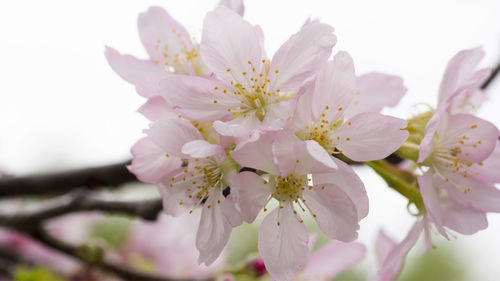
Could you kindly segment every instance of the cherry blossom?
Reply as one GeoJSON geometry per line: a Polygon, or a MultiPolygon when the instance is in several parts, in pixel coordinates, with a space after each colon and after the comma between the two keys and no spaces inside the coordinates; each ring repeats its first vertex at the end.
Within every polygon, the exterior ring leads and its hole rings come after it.
{"type": "MultiPolygon", "coordinates": [[[[408,125],[405,120],[383,115],[376,112],[381,109],[383,103],[375,98],[365,95],[354,98],[356,81],[352,59],[346,52],[339,52],[332,61],[327,64],[320,70],[314,83],[310,83],[304,88],[304,92],[300,97],[290,127],[299,138],[306,140],[314,140],[330,154],[342,153],[353,160],[360,161],[369,161],[384,158],[397,149],[408,138],[408,132],[403,130],[408,125]],[[360,107],[372,108],[372,112],[357,113],[360,107]],[[361,102],[360,105],[353,104],[353,101],[361,102]]],[[[396,92],[404,92],[404,87],[396,92]]]]}
{"type": "Polygon", "coordinates": [[[206,122],[226,117],[235,118],[228,124],[238,124],[248,129],[269,128],[280,128],[293,109],[293,97],[303,83],[314,75],[317,67],[327,60],[336,41],[332,27],[319,23],[308,24],[281,46],[271,60],[267,60],[263,45],[263,35],[260,27],[251,25],[237,14],[223,7],[218,7],[215,11],[209,12],[205,18],[200,48],[203,61],[214,74],[216,78],[208,78],[185,75],[170,75],[161,82],[162,94],[181,114],[191,119],[206,122]]]}
{"type": "Polygon", "coordinates": [[[197,128],[188,120],[178,118],[176,119],[166,119],[155,122],[146,132],[152,141],[165,152],[164,157],[169,158],[182,159],[183,165],[158,182],[158,188],[163,197],[164,209],[167,214],[175,216],[187,210],[192,210],[197,205],[203,204],[203,209],[198,230],[196,244],[200,252],[199,262],[209,265],[217,258],[228,240],[233,227],[242,223],[239,212],[230,195],[224,196],[224,189],[231,183],[231,179],[235,172],[237,165],[230,157],[226,157],[225,149],[219,145],[208,143],[197,128]]]}
{"type": "Polygon", "coordinates": [[[268,212],[267,206],[272,204],[270,200],[277,201],[278,206],[268,214],[262,223],[259,230],[259,251],[271,275],[278,280],[291,280],[297,271],[304,263],[306,258],[302,253],[307,250],[308,232],[299,213],[308,211],[316,221],[320,229],[329,237],[343,241],[351,241],[356,239],[359,227],[357,210],[348,193],[344,192],[328,175],[340,168],[315,141],[299,141],[290,131],[263,133],[239,145],[232,154],[233,158],[242,165],[264,171],[270,174],[264,179],[255,173],[247,172],[239,173],[235,178],[232,187],[242,212],[243,219],[248,222],[252,222],[260,211],[268,212]]]}

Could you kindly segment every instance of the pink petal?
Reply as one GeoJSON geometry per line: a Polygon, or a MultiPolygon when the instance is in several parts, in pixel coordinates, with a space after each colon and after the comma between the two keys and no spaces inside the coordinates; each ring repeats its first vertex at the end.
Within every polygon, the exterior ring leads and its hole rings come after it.
{"type": "Polygon", "coordinates": [[[225,136],[242,137],[250,135],[251,131],[245,125],[247,124],[239,124],[235,122],[224,122],[217,120],[213,122],[213,127],[218,134],[225,136]]]}
{"type": "Polygon", "coordinates": [[[329,184],[315,185],[313,189],[305,191],[303,195],[310,212],[316,215],[315,219],[319,227],[328,237],[342,241],[347,242],[355,240],[358,237],[357,230],[359,230],[358,217],[354,204],[342,190],[333,183],[329,184]]]}
{"type": "Polygon", "coordinates": [[[234,192],[241,210],[243,219],[248,223],[252,223],[258,214],[263,208],[272,192],[271,184],[266,181],[261,177],[252,172],[241,172],[235,176],[233,184],[231,187],[231,194],[234,192]]]}
{"type": "Polygon", "coordinates": [[[446,107],[443,106],[438,108],[426,125],[425,129],[425,133],[424,137],[420,143],[419,156],[417,163],[421,163],[430,155],[434,148],[435,135],[438,129],[443,122],[442,121],[443,118],[446,118],[446,107]]]}
{"type": "Polygon", "coordinates": [[[156,121],[161,119],[172,118],[176,118],[179,114],[175,112],[171,106],[162,98],[164,97],[156,96],[158,97],[149,98],[146,103],[141,106],[138,110],[139,112],[151,121],[156,121]]]}
{"type": "Polygon", "coordinates": [[[225,151],[220,145],[212,144],[204,140],[195,140],[184,144],[182,147],[182,153],[190,156],[193,158],[203,158],[216,155],[220,155],[225,156],[225,151]]]}
{"type": "Polygon", "coordinates": [[[152,124],[150,128],[145,131],[155,144],[163,149],[164,152],[181,158],[187,156],[181,152],[181,151],[184,144],[191,141],[203,139],[203,137],[195,126],[188,120],[176,118],[177,119],[166,119],[158,121],[152,124]]]}
{"type": "Polygon", "coordinates": [[[241,18],[239,15],[223,6],[219,6],[213,12],[208,12],[205,18],[203,28],[201,44],[200,46],[202,57],[207,66],[215,73],[218,78],[228,82],[232,81],[236,84],[239,83],[244,87],[251,89],[243,72],[252,73],[252,67],[255,67],[257,73],[260,73],[263,65],[261,60],[266,58],[263,55],[263,44],[260,32],[249,23],[241,18]]]}
{"type": "Polygon", "coordinates": [[[164,78],[166,74],[164,70],[159,67],[154,62],[150,61],[141,60],[129,55],[123,55],[119,53],[114,49],[106,46],[105,55],[107,60],[112,69],[123,79],[136,86],[136,90],[141,96],[148,97],[154,97],[159,95],[159,81],[164,78]]]}
{"type": "Polygon", "coordinates": [[[357,114],[364,112],[380,112],[385,107],[393,107],[397,105],[406,92],[407,90],[403,84],[403,81],[400,77],[381,73],[372,72],[360,76],[356,78],[356,87],[353,102],[348,108],[346,112],[346,117],[349,118],[357,114]]]}
{"type": "Polygon", "coordinates": [[[274,160],[280,172],[281,176],[285,177],[292,173],[299,175],[306,175],[312,173],[324,173],[336,171],[337,166],[328,153],[315,141],[300,141],[294,134],[289,131],[283,131],[275,138],[273,145],[273,154],[275,158],[274,160]]]}
{"type": "Polygon", "coordinates": [[[349,165],[342,161],[332,157],[332,160],[337,164],[338,168],[335,172],[316,174],[313,175],[313,183],[319,185],[329,183],[334,183],[346,193],[354,204],[356,208],[358,216],[358,220],[360,220],[367,216],[369,209],[369,203],[366,191],[363,183],[359,177],[349,165]]]}
{"type": "Polygon", "coordinates": [[[408,137],[409,133],[405,130],[407,123],[405,120],[384,115],[377,113],[366,112],[357,115],[345,122],[342,126],[335,134],[340,140],[340,144],[335,146],[340,150],[348,157],[356,161],[370,161],[385,158],[393,152],[397,150],[408,137]]]}
{"type": "Polygon", "coordinates": [[[219,4],[217,5],[222,6],[224,6],[235,12],[241,16],[242,17],[244,16],[244,12],[245,8],[243,0],[220,0],[219,4]]]}
{"type": "Polygon", "coordinates": [[[187,73],[187,67],[188,61],[185,53],[193,49],[190,36],[186,29],[166,12],[163,8],[157,7],[151,7],[145,12],[140,14],[138,20],[138,27],[141,40],[145,48],[153,61],[158,61],[160,66],[165,67],[165,63],[168,63],[168,66],[177,66],[176,72],[187,73]],[[176,56],[177,62],[173,61],[176,56]]]}
{"type": "Polygon", "coordinates": [[[422,221],[417,221],[413,226],[404,240],[393,248],[389,253],[382,263],[377,273],[375,280],[380,281],[391,281],[395,279],[399,273],[404,260],[408,252],[412,247],[418,238],[423,229],[423,225],[422,221]]]}
{"type": "Polygon", "coordinates": [[[228,241],[233,227],[241,224],[241,218],[238,211],[230,198],[224,198],[221,192],[214,192],[209,197],[203,206],[202,213],[196,239],[196,246],[200,252],[198,262],[208,265],[212,264],[217,259],[224,248],[228,241]]]}
{"type": "Polygon", "coordinates": [[[466,235],[470,235],[475,233],[488,227],[488,223],[486,213],[467,208],[450,200],[444,207],[443,213],[443,225],[459,233],[466,235]]]}
{"type": "Polygon", "coordinates": [[[160,82],[161,94],[170,105],[177,111],[187,118],[203,122],[208,122],[222,118],[229,113],[227,109],[240,102],[226,94],[224,94],[214,89],[223,87],[220,83],[215,80],[201,77],[184,75],[167,75],[165,79],[160,82]]]}
{"type": "Polygon", "coordinates": [[[229,121],[225,122],[225,126],[220,123],[216,125],[217,129],[224,135],[229,136],[240,137],[245,135],[249,135],[253,131],[258,130],[261,126],[262,122],[257,118],[255,110],[252,112],[247,112],[247,115],[241,115],[234,119],[229,121]]]}
{"type": "Polygon", "coordinates": [[[131,152],[133,156],[133,160],[128,169],[137,176],[139,180],[151,183],[155,183],[159,181],[164,177],[173,171],[181,167],[182,161],[180,158],[173,156],[166,157],[165,152],[148,137],[140,139],[131,149],[131,152]]]}
{"type": "Polygon", "coordinates": [[[468,83],[468,81],[474,73],[476,67],[483,58],[485,54],[481,47],[478,48],[463,50],[458,53],[449,61],[442,80],[439,92],[439,103],[440,107],[445,101],[458,91],[461,88],[468,83]]]}
{"type": "Polygon", "coordinates": [[[397,246],[396,242],[392,239],[381,229],[380,228],[375,245],[375,252],[378,263],[380,267],[384,261],[388,256],[391,251],[397,246]]]}
{"type": "Polygon", "coordinates": [[[279,172],[273,160],[272,146],[276,134],[273,132],[260,132],[262,133],[257,133],[251,138],[247,142],[241,143],[235,149],[232,154],[233,159],[237,161],[242,166],[261,170],[277,176],[279,172]]]}
{"type": "Polygon", "coordinates": [[[310,125],[316,119],[313,115],[312,108],[312,99],[314,87],[313,81],[311,81],[303,86],[299,92],[295,109],[292,119],[287,125],[288,128],[294,131],[304,130],[306,126],[310,125]]]}
{"type": "Polygon", "coordinates": [[[494,150],[500,135],[499,130],[492,123],[469,114],[457,114],[450,117],[445,132],[439,135],[440,143],[440,147],[448,147],[451,149],[459,148],[461,152],[458,156],[461,160],[469,162],[478,162],[486,159],[494,150]]]}
{"type": "Polygon", "coordinates": [[[290,118],[294,112],[297,103],[295,97],[287,100],[272,104],[266,106],[266,113],[264,118],[260,127],[261,129],[270,130],[278,130],[284,128],[286,123],[290,118]]]}
{"type": "Polygon", "coordinates": [[[471,166],[468,171],[469,171],[468,176],[472,178],[476,181],[482,182],[487,184],[500,183],[500,173],[497,171],[500,171],[500,141],[497,141],[496,147],[492,153],[487,159],[479,163],[476,163],[471,166]]]}
{"type": "Polygon", "coordinates": [[[164,178],[157,186],[163,200],[163,209],[166,214],[173,216],[178,216],[185,213],[188,210],[195,204],[194,200],[189,200],[187,190],[188,186],[187,184],[183,184],[180,179],[176,179],[173,183],[170,178],[164,178]],[[170,186],[171,183],[176,185],[170,186]]]}
{"type": "Polygon", "coordinates": [[[267,215],[260,226],[258,238],[258,246],[259,252],[271,277],[278,281],[288,281],[293,279],[300,267],[304,264],[308,256],[303,254],[308,252],[308,243],[309,235],[307,229],[303,223],[300,223],[293,213],[290,205],[286,204],[283,209],[279,208],[274,209],[271,213],[267,215]]]}
{"type": "Polygon", "coordinates": [[[298,280],[323,280],[327,281],[332,279],[341,272],[349,268],[363,259],[366,254],[366,247],[360,243],[350,243],[334,242],[336,243],[331,243],[323,247],[317,251],[311,256],[304,269],[300,273],[298,280]]]}
{"type": "Polygon", "coordinates": [[[489,185],[466,179],[461,176],[456,176],[450,173],[448,176],[449,181],[447,182],[436,176],[434,180],[440,187],[447,190],[449,195],[453,200],[467,208],[471,208],[477,211],[484,212],[500,212],[500,190],[496,189],[494,185],[489,185]]]}
{"type": "Polygon", "coordinates": [[[437,229],[445,238],[449,239],[446,232],[443,227],[443,219],[441,202],[438,196],[437,189],[433,182],[433,173],[429,170],[422,175],[418,177],[418,184],[425,206],[428,213],[432,219],[437,229]]]}
{"type": "Polygon", "coordinates": [[[352,59],[348,53],[344,52],[338,52],[332,61],[325,65],[319,72],[316,79],[312,101],[312,111],[316,120],[323,119],[334,122],[338,120],[349,106],[352,100],[355,87],[355,78],[354,65],[352,59]]]}
{"type": "Polygon", "coordinates": [[[332,48],[336,42],[336,38],[333,33],[334,29],[329,25],[318,23],[312,23],[302,27],[300,31],[289,38],[278,50],[273,57],[270,65],[268,77],[272,82],[271,87],[272,90],[280,89],[284,91],[295,91],[310,77],[315,73],[317,68],[326,62],[331,53],[332,48]]]}

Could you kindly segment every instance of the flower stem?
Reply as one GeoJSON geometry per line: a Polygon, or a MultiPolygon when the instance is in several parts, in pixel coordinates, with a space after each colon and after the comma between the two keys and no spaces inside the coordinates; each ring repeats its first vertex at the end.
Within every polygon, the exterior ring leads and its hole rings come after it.
{"type": "Polygon", "coordinates": [[[389,187],[390,187],[405,197],[418,208],[419,212],[421,213],[425,212],[425,209],[422,197],[418,188],[417,187],[417,182],[416,178],[414,174],[407,171],[403,170],[396,166],[391,164],[384,160],[377,160],[375,161],[364,162],[364,164],[370,167],[380,176],[385,180],[389,187]]]}

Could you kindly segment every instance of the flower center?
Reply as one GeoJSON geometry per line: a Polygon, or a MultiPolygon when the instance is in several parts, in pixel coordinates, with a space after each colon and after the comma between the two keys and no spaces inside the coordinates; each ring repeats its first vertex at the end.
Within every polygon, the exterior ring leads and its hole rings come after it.
{"type": "MultiPolygon", "coordinates": [[[[199,159],[197,158],[193,160],[194,164],[187,167],[182,171],[176,175],[171,177],[171,183],[169,184],[170,188],[184,188],[187,192],[187,197],[178,203],[182,206],[187,198],[188,201],[201,202],[207,199],[213,191],[221,193],[226,186],[225,175],[221,166],[224,162],[214,157],[208,157],[203,159],[199,159]]],[[[220,204],[220,200],[216,203],[220,204]]],[[[210,208],[210,204],[206,207],[210,208]]]]}
{"type": "MultiPolygon", "coordinates": [[[[267,106],[281,101],[290,97],[289,95],[282,95],[280,89],[274,89],[272,81],[268,77],[269,60],[263,59],[259,62],[253,62],[249,60],[247,63],[247,70],[240,73],[235,73],[230,67],[226,71],[232,74],[234,81],[230,81],[230,87],[222,89],[218,87],[214,87],[214,91],[221,91],[225,94],[231,95],[236,98],[239,102],[238,104],[231,107],[228,111],[233,113],[238,116],[242,116],[245,118],[255,115],[261,122],[263,120],[267,112],[267,106]]],[[[275,74],[279,74],[279,70],[275,70],[275,74]]],[[[218,103],[215,99],[213,103],[218,103]]]]}

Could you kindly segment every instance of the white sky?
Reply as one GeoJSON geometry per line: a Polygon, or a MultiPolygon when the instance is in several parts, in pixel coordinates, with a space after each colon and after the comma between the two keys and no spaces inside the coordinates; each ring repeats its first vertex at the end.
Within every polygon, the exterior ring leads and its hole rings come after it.
{"type": "MultiPolygon", "coordinates": [[[[141,136],[141,130],[147,126],[146,120],[134,111],[144,102],[131,86],[114,74],[106,63],[103,53],[105,44],[141,58],[147,58],[138,37],[136,26],[137,15],[153,4],[164,7],[199,39],[204,13],[214,7],[217,1],[186,0],[156,1],[93,0],[79,1],[0,1],[0,170],[18,174],[106,163],[129,158],[129,147],[141,136]]],[[[270,56],[291,34],[296,32],[307,17],[317,17],[335,27],[338,40],[335,50],[346,50],[353,56],[358,73],[369,71],[384,71],[402,76],[409,91],[399,107],[386,112],[403,118],[411,116],[410,109],[416,103],[436,104],[436,92],[446,63],[458,50],[482,45],[488,53],[484,65],[495,65],[500,58],[500,1],[475,0],[365,1],[293,1],[247,0],[245,18],[264,28],[267,51],[270,56]]],[[[400,196],[387,189],[382,182],[365,169],[361,173],[371,199],[371,214],[363,221],[360,239],[370,246],[380,224],[398,239],[403,237],[412,221],[404,210],[405,202],[400,196]]],[[[500,259],[500,215],[491,215],[489,229],[471,237],[462,237],[453,244],[466,246],[468,255],[464,257],[477,274],[477,280],[494,280],[500,273],[497,263],[500,259]]],[[[500,127],[500,81],[496,81],[488,91],[492,99],[482,110],[480,114],[500,127]]]]}

